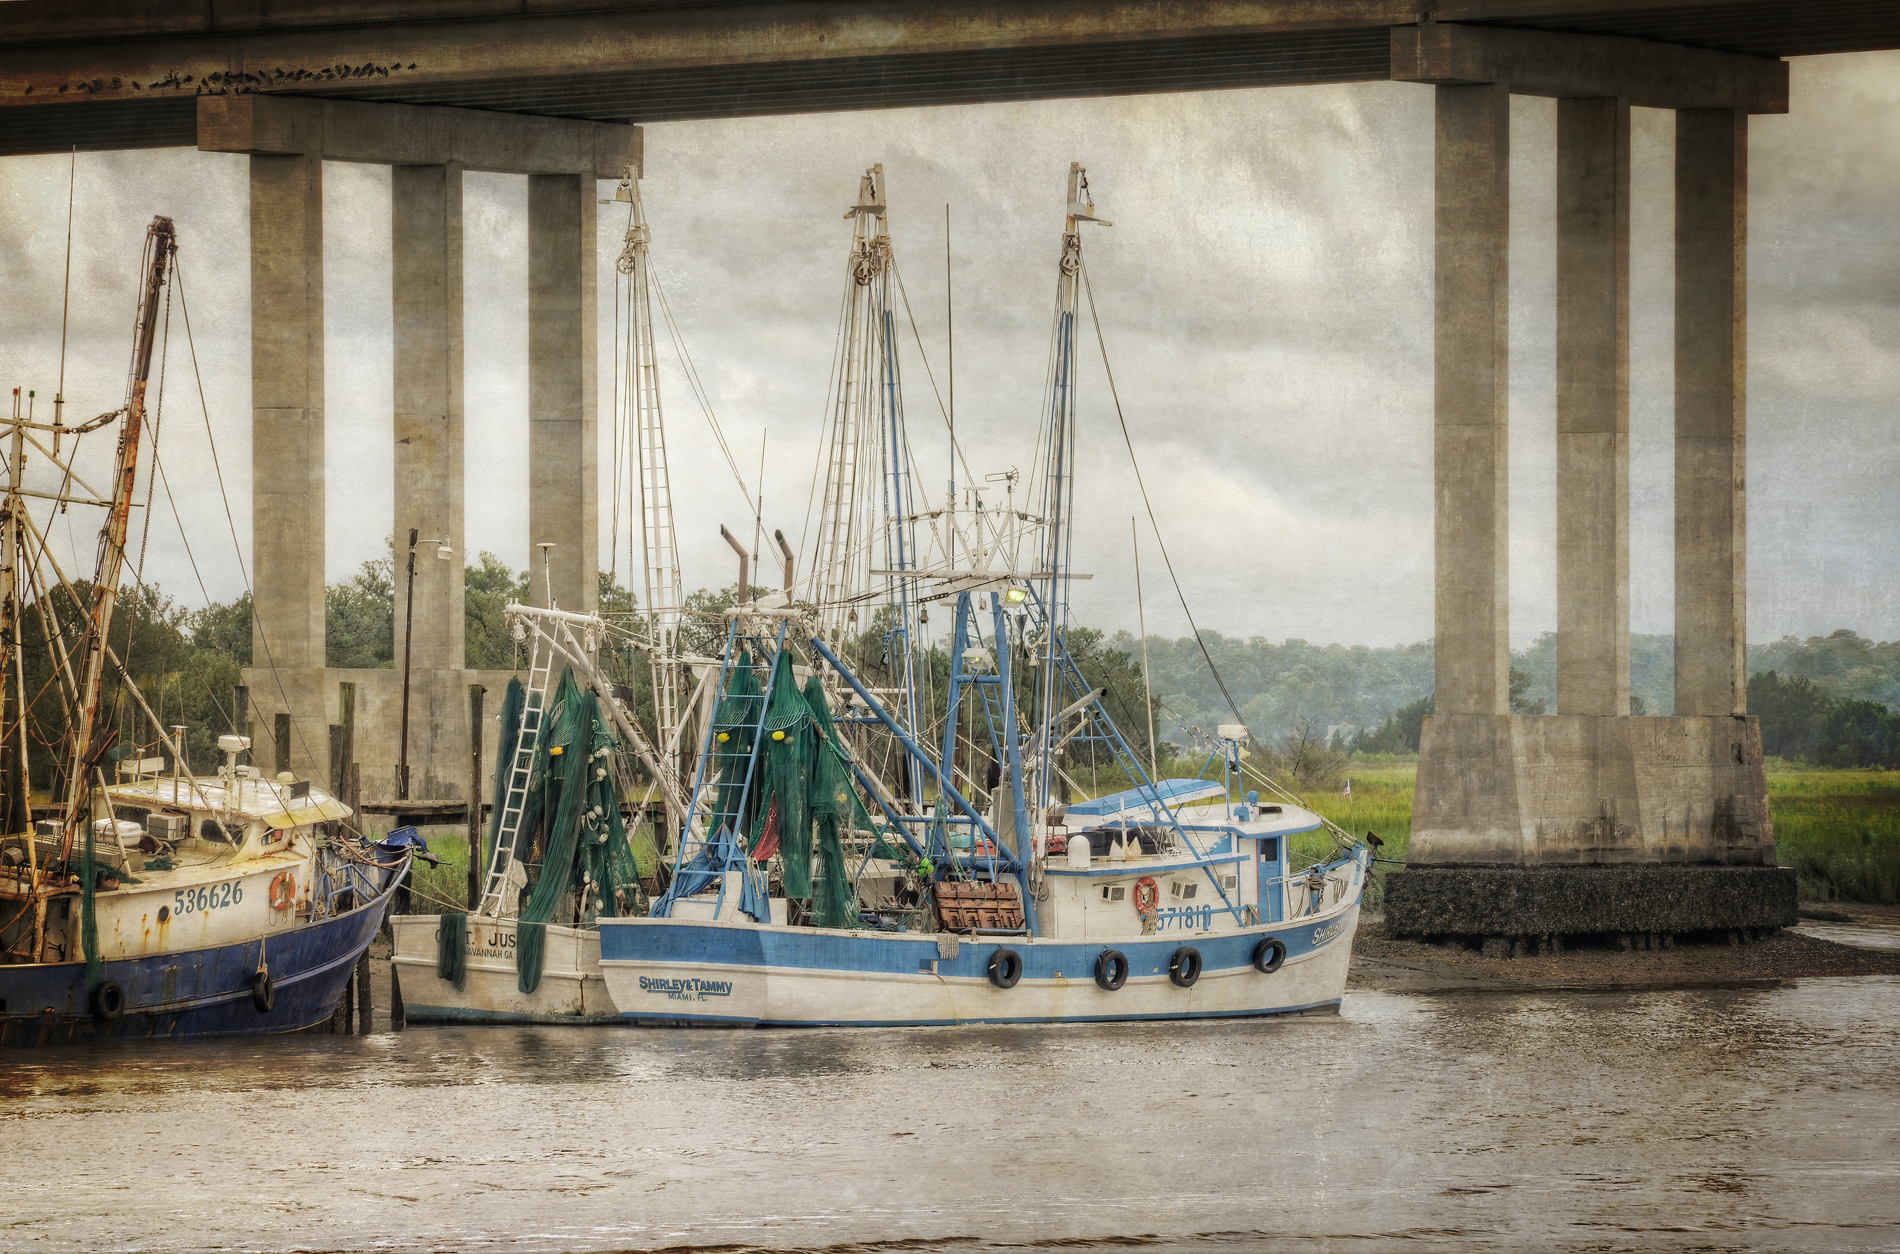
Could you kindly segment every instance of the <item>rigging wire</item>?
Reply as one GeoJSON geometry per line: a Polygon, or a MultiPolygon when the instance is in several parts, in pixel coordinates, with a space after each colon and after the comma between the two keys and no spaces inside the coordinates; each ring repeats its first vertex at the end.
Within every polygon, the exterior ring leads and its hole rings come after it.
{"type": "Polygon", "coordinates": [[[1214,679],[1236,720],[1242,723],[1246,721],[1217,668],[1192,616],[1158,525],[1133,446],[1132,439],[1115,384],[1103,332],[1096,309],[1086,263],[1080,269],[1092,321],[1096,333],[1108,384],[1122,434],[1129,453],[1143,504],[1148,515],[1172,583],[1195,640],[1214,679]]]}
{"type": "Polygon", "coordinates": [[[647,261],[647,270],[672,342],[680,356],[683,372],[744,498],[750,507],[752,498],[734,454],[716,417],[707,390],[700,377],[696,364],[687,350],[666,296],[658,268],[649,254],[647,261]]]}
{"type": "Polygon", "coordinates": [[[921,336],[910,305],[899,267],[893,251],[889,264],[891,271],[897,279],[900,296],[919,354],[950,437],[955,458],[962,463],[966,477],[971,473],[961,445],[957,442],[954,421],[950,410],[946,407],[943,395],[939,389],[921,341],[921,336]]]}
{"type": "Polygon", "coordinates": [[[63,391],[66,359],[68,318],[70,306],[70,278],[72,247],[72,234],[76,176],[76,154],[77,148],[75,143],[72,150],[69,166],[69,191],[68,218],[65,247],[65,272],[62,305],[62,315],[58,385],[55,398],[55,414],[56,420],[60,417],[64,402],[63,391]]]}
{"type": "MultiPolygon", "coordinates": [[[[286,711],[292,708],[263,623],[257,613],[255,592],[244,560],[218,455],[204,388],[189,319],[188,299],[178,258],[174,253],[172,278],[177,287],[180,310],[184,320],[187,345],[190,354],[216,480],[241,579],[252,601],[252,620],[256,641],[263,646],[266,662],[286,711]]],[[[292,717],[290,724],[307,758],[315,761],[315,756],[303,731],[301,721],[292,717]]],[[[246,711],[238,710],[234,722],[241,722],[246,711]]]]}

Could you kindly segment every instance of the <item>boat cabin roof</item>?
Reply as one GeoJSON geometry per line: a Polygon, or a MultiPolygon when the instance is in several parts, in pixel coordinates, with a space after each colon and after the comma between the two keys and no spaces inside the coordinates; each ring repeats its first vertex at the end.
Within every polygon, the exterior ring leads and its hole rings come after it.
{"type": "Polygon", "coordinates": [[[1224,783],[1197,778],[1161,779],[1153,784],[1067,805],[1066,813],[1073,818],[1114,818],[1132,811],[1149,811],[1157,799],[1172,807],[1194,800],[1226,794],[1224,783]]]}
{"type": "Polygon", "coordinates": [[[209,777],[190,779],[161,777],[107,786],[107,793],[114,803],[229,815],[247,822],[257,820],[274,829],[288,829],[350,817],[352,809],[326,792],[311,784],[306,795],[292,796],[292,786],[265,779],[209,777]]]}

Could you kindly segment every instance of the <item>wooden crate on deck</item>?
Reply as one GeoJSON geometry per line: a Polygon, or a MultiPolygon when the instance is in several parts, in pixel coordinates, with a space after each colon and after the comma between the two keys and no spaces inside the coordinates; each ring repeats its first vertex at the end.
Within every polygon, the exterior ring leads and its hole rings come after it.
{"type": "Polygon", "coordinates": [[[1024,915],[1016,884],[1010,883],[944,881],[934,885],[932,890],[939,930],[961,932],[973,930],[1021,930],[1024,926],[1024,915]]]}

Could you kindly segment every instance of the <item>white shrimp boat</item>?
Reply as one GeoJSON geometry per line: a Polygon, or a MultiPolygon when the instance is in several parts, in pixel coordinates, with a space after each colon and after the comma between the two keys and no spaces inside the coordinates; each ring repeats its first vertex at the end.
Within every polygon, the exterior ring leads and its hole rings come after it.
{"type": "MultiPolygon", "coordinates": [[[[609,996],[627,1020],[652,1025],[871,1026],[1235,1017],[1330,1011],[1341,999],[1371,851],[1307,809],[1241,792],[1240,725],[1220,729],[1220,779],[1150,779],[1066,648],[1075,436],[1074,355],[1083,222],[1098,222],[1082,170],[1072,166],[1059,280],[1052,393],[1038,460],[1045,474],[1038,513],[982,506],[958,519],[955,484],[946,510],[925,512],[912,501],[892,352],[872,353],[863,374],[866,410],[834,423],[839,448],[863,430],[883,431],[885,523],[875,542],[886,588],[886,681],[866,682],[841,655],[841,620],[864,599],[827,595],[826,587],[852,588],[843,568],[869,560],[855,540],[827,544],[853,508],[828,486],[811,615],[790,606],[741,605],[730,613],[718,716],[708,723],[673,886],[647,916],[600,920],[600,966],[609,996]],[[928,601],[953,609],[949,691],[940,747],[921,729],[913,636],[928,601]],[[1055,801],[1066,762],[1079,752],[1114,765],[1133,788],[1069,807],[1055,801]],[[855,713],[842,722],[878,727],[901,757],[900,789],[887,790],[830,715],[833,697],[855,713]],[[1314,866],[1294,866],[1292,838],[1323,831],[1329,852],[1314,866]],[[992,763],[988,781],[971,778],[971,753],[992,763]],[[862,835],[846,867],[842,829],[862,835]],[[791,679],[797,667],[814,674],[801,697],[791,679]],[[822,781],[832,768],[851,786],[822,781]],[[937,539],[919,545],[920,521],[937,539]]],[[[861,285],[884,284],[891,254],[882,235],[862,249],[861,285]]],[[[884,214],[881,170],[870,172],[854,212],[861,222],[884,214]]],[[[887,316],[864,319],[874,349],[887,316]]]]}

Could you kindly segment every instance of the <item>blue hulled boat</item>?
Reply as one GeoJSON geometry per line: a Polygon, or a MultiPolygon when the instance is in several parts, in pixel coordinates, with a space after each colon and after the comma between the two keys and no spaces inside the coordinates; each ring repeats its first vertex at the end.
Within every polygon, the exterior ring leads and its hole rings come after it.
{"type": "Polygon", "coordinates": [[[8,701],[0,809],[14,833],[0,841],[0,1044],[28,1046],[96,1039],[223,1036],[292,1031],[327,1019],[410,865],[407,843],[370,844],[343,829],[349,807],[285,772],[272,781],[238,760],[251,746],[243,735],[221,736],[222,766],[214,777],[190,775],[180,728],[166,728],[139,695],[109,643],[134,498],[157,322],[176,248],[172,223],[161,216],[149,228],[126,406],[77,427],[37,422],[18,405],[0,430],[7,475],[0,596],[1,693],[22,694],[24,589],[39,590],[34,616],[55,656],[50,678],[67,716],[60,730],[59,803],[33,824],[27,793],[28,712],[8,701]],[[23,580],[28,555],[47,551],[29,503],[105,508],[93,580],[82,590],[65,583],[56,569],[23,580]],[[117,452],[110,499],[95,499],[59,453],[60,439],[116,426],[117,452]],[[102,683],[108,661],[152,728],[151,757],[98,731],[102,683]],[[51,464],[48,492],[22,483],[29,438],[51,464]],[[50,602],[54,586],[69,595],[63,603],[50,602]],[[58,624],[75,604],[81,619],[58,624]]]}

